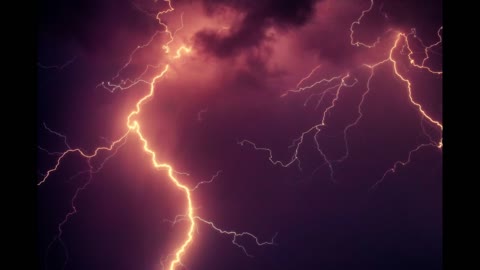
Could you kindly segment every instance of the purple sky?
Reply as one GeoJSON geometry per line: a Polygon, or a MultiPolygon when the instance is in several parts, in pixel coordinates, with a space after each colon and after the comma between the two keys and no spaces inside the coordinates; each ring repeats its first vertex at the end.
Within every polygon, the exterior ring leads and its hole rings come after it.
{"type": "MultiPolygon", "coordinates": [[[[261,241],[270,241],[275,234],[275,245],[257,246],[251,238],[241,237],[236,240],[254,257],[249,257],[233,243],[230,236],[220,234],[201,221],[182,261],[187,269],[442,269],[442,150],[436,147],[442,135],[434,121],[442,122],[442,76],[417,67],[426,57],[424,47],[438,42],[442,18],[442,1],[375,1],[372,8],[350,32],[351,25],[370,5],[370,1],[325,0],[317,1],[230,0],[172,1],[175,10],[161,17],[170,30],[180,28],[170,47],[191,46],[192,51],[175,60],[161,48],[169,39],[155,17],[156,13],[169,7],[165,1],[84,0],[64,1],[42,0],[38,26],[38,145],[49,152],[64,152],[69,146],[90,152],[124,135],[126,119],[138,100],[148,92],[149,85],[141,82],[125,90],[113,89],[107,85],[139,77],[148,65],[153,65],[140,77],[148,82],[169,63],[169,72],[155,86],[155,93],[137,118],[158,159],[189,175],[177,175],[190,188],[221,171],[212,183],[201,186],[192,193],[196,214],[227,230],[252,232],[261,241]],[[256,150],[250,143],[238,144],[248,139],[258,147],[271,149],[274,160],[289,163],[297,145],[289,147],[304,132],[321,123],[323,117],[326,124],[304,136],[295,161],[288,167],[271,164],[268,151],[256,150]],[[401,75],[412,83],[412,97],[408,95],[407,85],[395,73],[393,62],[387,62],[373,69],[366,67],[387,59],[393,46],[392,54],[401,75]],[[340,79],[300,91],[296,84],[319,66],[300,86],[310,85],[325,78],[345,77],[344,85],[337,90],[340,79]],[[396,162],[408,160],[410,151],[410,162],[385,176],[382,182],[375,185],[396,162]],[[351,45],[356,42],[373,44],[378,37],[380,42],[373,48],[351,45]],[[408,45],[402,40],[394,47],[399,32],[408,35],[408,45]],[[135,48],[150,41],[149,45],[137,50],[128,66],[124,67],[135,48]],[[44,124],[50,129],[66,136],[68,142],[44,128],[44,124]],[[425,117],[411,99],[422,106],[425,117]],[[344,131],[361,116],[358,123],[344,131]]],[[[91,160],[95,168],[109,159],[74,200],[76,211],[62,227],[61,242],[58,238],[58,225],[72,209],[71,201],[75,194],[88,180],[88,174],[75,175],[88,169],[87,162],[77,154],[68,155],[57,170],[37,189],[39,269],[72,269],[161,269],[161,261],[169,262],[171,254],[184,239],[188,221],[173,226],[164,220],[186,212],[185,195],[172,185],[164,171],[155,171],[137,136],[131,135],[114,156],[104,153],[91,160]]],[[[442,47],[441,42],[429,50],[429,58],[422,64],[434,71],[442,71],[442,47]]],[[[54,167],[58,157],[38,149],[39,183],[45,172],[54,167]]]]}

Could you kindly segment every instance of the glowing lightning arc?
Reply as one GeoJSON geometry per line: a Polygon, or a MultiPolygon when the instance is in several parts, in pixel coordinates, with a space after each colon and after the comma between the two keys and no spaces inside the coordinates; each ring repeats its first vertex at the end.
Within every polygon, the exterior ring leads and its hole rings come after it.
{"type": "MultiPolygon", "coordinates": [[[[186,252],[194,237],[193,233],[197,225],[196,220],[203,222],[219,233],[232,236],[232,243],[242,249],[247,256],[251,256],[246,250],[246,248],[236,242],[238,237],[249,237],[253,239],[257,245],[273,245],[276,234],[271,241],[260,242],[257,237],[248,232],[239,233],[220,229],[212,222],[195,215],[191,193],[203,184],[211,183],[215,177],[217,177],[220,171],[208,181],[199,182],[195,187],[190,188],[173,175],[177,173],[169,163],[161,163],[157,160],[155,151],[149,147],[149,142],[141,131],[140,123],[134,117],[140,115],[142,106],[154,95],[156,83],[168,72],[170,65],[166,64],[161,72],[155,76],[150,80],[143,79],[142,77],[150,67],[159,68],[156,66],[147,65],[146,70],[134,80],[127,79],[121,80],[119,84],[108,82],[106,84],[103,82],[98,85],[111,92],[119,89],[122,90],[127,89],[141,82],[149,85],[149,90],[147,94],[138,100],[133,111],[129,112],[126,122],[127,131],[117,140],[110,142],[108,146],[98,147],[90,154],[79,148],[72,149],[68,144],[66,136],[63,135],[50,129],[44,124],[45,129],[51,133],[62,138],[68,149],[64,152],[57,152],[51,153],[42,148],[38,148],[50,154],[54,154],[59,156],[56,161],[54,167],[46,172],[42,179],[37,185],[41,186],[54,172],[58,170],[64,158],[68,155],[74,153],[78,153],[87,160],[90,169],[76,174],[74,177],[84,173],[89,173],[89,180],[77,190],[71,202],[72,211],[68,212],[64,219],[58,226],[58,233],[50,244],[48,250],[56,239],[60,242],[65,250],[66,256],[68,260],[68,254],[61,238],[63,231],[62,227],[64,226],[71,216],[78,212],[75,205],[75,201],[81,191],[85,189],[92,179],[92,174],[101,170],[106,161],[117,153],[118,149],[123,146],[126,141],[127,136],[132,133],[136,134],[142,143],[144,152],[150,156],[153,167],[159,169],[166,170],[169,180],[180,190],[184,193],[187,204],[186,215],[180,215],[184,220],[188,220],[189,226],[185,240],[181,242],[174,252],[174,258],[169,264],[168,270],[175,270],[177,266],[182,265],[182,257],[186,252]],[[113,154],[106,158],[97,169],[94,169],[90,160],[103,151],[109,152],[113,150],[113,154]]],[[[165,53],[169,54],[171,50],[169,45],[173,42],[176,32],[183,28],[183,12],[181,16],[181,27],[177,29],[172,33],[166,24],[162,22],[161,15],[174,11],[171,0],[164,0],[168,5],[168,9],[158,12],[156,16],[158,23],[164,27],[164,32],[168,35],[169,39],[162,47],[165,53]]],[[[122,71],[131,64],[133,57],[137,51],[150,45],[159,31],[155,33],[146,44],[136,47],[131,53],[127,61],[112,79],[111,82],[120,77],[122,71]]],[[[171,59],[175,60],[192,51],[192,47],[182,45],[175,51],[175,55],[171,59]]],[[[67,262],[68,261],[64,261],[64,268],[67,262]]]]}
{"type": "MultiPolygon", "coordinates": [[[[151,156],[151,160],[154,167],[158,169],[162,169],[166,170],[169,178],[175,186],[184,192],[187,202],[187,216],[190,223],[186,239],[175,252],[175,259],[170,263],[169,270],[174,270],[177,265],[181,263],[181,259],[187,248],[193,240],[193,233],[196,225],[195,221],[193,204],[192,202],[190,189],[184,184],[183,184],[173,175],[174,171],[171,165],[164,163],[159,163],[156,158],[156,153],[149,147],[148,142],[144,135],[142,133],[138,121],[132,119],[132,117],[140,114],[142,105],[153,96],[156,82],[164,76],[169,69],[169,65],[167,64],[162,72],[153,78],[150,84],[150,91],[136,103],[136,109],[129,114],[127,118],[127,124],[128,130],[124,135],[107,147],[102,147],[96,148],[93,154],[88,154],[79,149],[70,149],[66,151],[58,158],[55,166],[47,172],[43,179],[36,185],[41,186],[53,172],[57,170],[63,158],[70,153],[77,152],[89,160],[103,150],[110,151],[122,141],[126,138],[128,134],[132,131],[137,135],[142,142],[144,151],[151,156]]],[[[190,51],[185,49],[180,48],[188,53],[190,51]]]]}
{"type": "Polygon", "coordinates": [[[131,119],[134,115],[138,115],[140,113],[142,104],[153,96],[156,82],[158,79],[162,78],[169,68],[169,65],[166,65],[164,70],[158,75],[154,77],[150,85],[150,92],[136,103],[136,110],[131,112],[128,116],[127,123],[128,128],[136,133],[142,142],[144,151],[151,156],[151,160],[154,167],[158,169],[163,169],[167,170],[169,178],[173,183],[177,187],[184,192],[187,200],[187,216],[190,223],[187,239],[183,243],[177,250],[175,253],[175,259],[170,263],[169,270],[174,270],[176,265],[181,264],[181,256],[185,253],[186,249],[193,240],[193,234],[196,225],[194,217],[194,211],[192,202],[190,189],[179,181],[173,174],[174,172],[172,166],[166,163],[159,163],[156,158],[156,154],[148,145],[148,141],[141,132],[140,125],[136,120],[132,121],[131,119]]]}

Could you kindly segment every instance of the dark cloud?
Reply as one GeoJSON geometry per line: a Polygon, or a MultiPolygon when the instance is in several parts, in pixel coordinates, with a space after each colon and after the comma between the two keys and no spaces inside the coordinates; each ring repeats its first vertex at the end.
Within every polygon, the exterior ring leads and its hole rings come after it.
{"type": "Polygon", "coordinates": [[[227,57],[236,54],[244,49],[258,46],[267,38],[266,31],[270,26],[280,30],[286,30],[292,27],[302,26],[312,18],[314,13],[314,6],[317,0],[309,0],[293,1],[283,0],[279,1],[269,0],[249,0],[245,1],[211,0],[204,0],[204,6],[207,14],[213,15],[217,12],[221,12],[221,8],[227,7],[246,14],[241,22],[233,27],[227,36],[221,36],[216,31],[207,29],[197,33],[195,37],[196,41],[205,51],[210,53],[219,57],[227,57]]]}

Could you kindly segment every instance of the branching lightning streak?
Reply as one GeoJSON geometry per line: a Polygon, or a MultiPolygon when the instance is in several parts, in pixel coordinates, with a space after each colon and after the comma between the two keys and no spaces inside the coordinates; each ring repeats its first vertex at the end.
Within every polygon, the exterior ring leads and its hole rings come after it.
{"type": "Polygon", "coordinates": [[[412,29],[411,33],[407,35],[403,34],[405,45],[405,47],[408,51],[408,57],[411,65],[417,68],[426,70],[431,73],[434,74],[440,75],[444,72],[440,71],[435,71],[430,68],[431,67],[425,66],[425,61],[426,61],[430,58],[429,52],[432,48],[438,45],[442,42],[442,38],[440,34],[440,32],[443,28],[443,26],[437,31],[437,35],[439,36],[439,41],[429,46],[424,46],[425,48],[424,47],[425,58],[423,59],[421,64],[416,64],[414,58],[413,60],[412,56],[414,53],[409,44],[408,39],[408,35],[412,35],[419,40],[422,45],[424,45],[423,41],[422,41],[416,36],[416,32],[415,29],[412,29]]]}
{"type": "Polygon", "coordinates": [[[320,84],[327,83],[327,84],[335,80],[337,80],[341,79],[342,76],[341,75],[332,77],[327,79],[322,79],[310,85],[302,87],[300,87],[303,81],[307,80],[314,72],[318,67],[318,66],[312,70],[308,76],[304,78],[297,84],[297,88],[289,90],[283,94],[282,93],[281,97],[285,97],[289,92],[293,92],[296,93],[311,89],[316,86],[320,84]]]}
{"type": "Polygon", "coordinates": [[[361,23],[362,18],[373,9],[374,4],[374,0],[371,0],[371,3],[368,9],[362,11],[360,17],[355,21],[351,24],[350,29],[350,35],[351,45],[357,46],[358,47],[362,46],[368,48],[372,48],[376,46],[380,41],[380,40],[379,36],[374,43],[370,44],[363,43],[359,41],[354,41],[354,36],[353,38],[354,32],[354,26],[356,25],[360,25],[361,23]]]}
{"type": "Polygon", "coordinates": [[[374,73],[372,71],[367,81],[367,90],[362,94],[360,102],[358,106],[358,116],[354,122],[346,126],[343,133],[344,135],[344,140],[345,146],[346,152],[345,150],[345,155],[337,161],[341,162],[348,158],[349,154],[349,150],[347,137],[347,133],[349,129],[357,125],[363,116],[362,107],[364,103],[366,97],[370,91],[370,86],[369,88],[370,82],[373,77],[374,73]]]}
{"type": "MultiPolygon", "coordinates": [[[[172,8],[171,0],[164,0],[168,5],[168,9],[167,9],[156,14],[155,19],[158,21],[159,25],[163,27],[164,31],[156,31],[145,44],[139,45],[130,53],[128,60],[117,72],[113,78],[107,82],[102,82],[97,85],[97,87],[102,87],[107,90],[111,92],[118,90],[123,90],[128,89],[136,85],[141,82],[146,84],[150,84],[147,80],[141,79],[146,73],[148,69],[153,68],[155,69],[160,67],[160,65],[147,65],[144,71],[138,76],[134,80],[128,79],[122,79],[118,84],[113,82],[120,78],[121,74],[132,62],[136,53],[140,50],[148,47],[152,44],[156,37],[160,34],[167,34],[169,39],[162,47],[165,53],[168,54],[170,51],[170,45],[174,40],[175,36],[178,31],[182,30],[184,26],[183,21],[183,12],[180,16],[181,26],[172,33],[167,25],[163,21],[162,23],[161,15],[175,11],[173,7],[172,8]]],[[[192,49],[189,47],[181,46],[177,51],[176,55],[172,58],[176,59],[180,58],[181,51],[189,53],[192,49]]]]}
{"type": "Polygon", "coordinates": [[[67,141],[67,137],[64,135],[50,129],[46,124],[47,123],[43,123],[44,128],[51,133],[58,136],[59,137],[61,137],[63,139],[64,143],[67,147],[67,148],[71,148],[68,143],[67,141]]]}
{"type": "Polygon", "coordinates": [[[371,186],[370,190],[372,190],[376,188],[384,179],[389,173],[395,173],[399,165],[404,166],[408,165],[411,161],[412,155],[416,152],[425,147],[432,146],[436,146],[433,144],[427,143],[429,144],[421,144],[419,145],[414,149],[410,151],[409,150],[408,157],[405,161],[401,161],[401,160],[395,162],[393,166],[384,173],[381,179],[378,180],[375,184],[371,186]]]}
{"type": "MultiPolygon", "coordinates": [[[[408,35],[402,33],[398,33],[394,45],[390,51],[389,58],[383,61],[371,66],[372,70],[377,66],[384,63],[385,61],[389,61],[393,64],[393,68],[396,76],[404,82],[407,86],[408,94],[411,104],[418,108],[419,113],[433,124],[434,124],[443,131],[443,125],[439,121],[435,120],[428,114],[424,110],[421,104],[415,101],[412,95],[412,83],[402,75],[398,70],[398,65],[397,60],[394,59],[393,54],[394,51],[397,47],[402,38],[406,44],[410,52],[411,50],[408,44],[408,35]]],[[[416,65],[412,59],[410,63],[418,68],[425,69],[434,74],[442,74],[442,71],[431,71],[431,69],[425,66],[421,65],[416,65]]],[[[443,138],[441,138],[437,145],[438,148],[442,148],[443,144],[443,138]]]]}
{"type": "Polygon", "coordinates": [[[116,147],[121,144],[122,141],[126,138],[129,133],[129,131],[128,130],[125,134],[108,146],[99,147],[94,150],[92,154],[89,154],[85,152],[79,148],[72,149],[70,148],[61,154],[53,168],[47,171],[47,172],[43,178],[37,185],[38,186],[42,185],[48,179],[50,175],[58,169],[62,161],[68,154],[73,153],[78,153],[83,157],[89,160],[95,157],[102,151],[112,151],[116,147]]]}
{"type": "MultiPolygon", "coordinates": [[[[254,256],[247,252],[246,247],[238,243],[237,240],[240,237],[248,237],[255,241],[257,246],[271,245],[275,245],[274,241],[278,234],[278,233],[274,234],[274,235],[270,241],[260,241],[257,236],[249,232],[239,232],[221,229],[211,221],[206,220],[198,216],[194,216],[194,220],[195,219],[209,226],[214,230],[221,234],[232,236],[232,244],[238,247],[243,251],[245,255],[252,258],[254,256]]],[[[169,222],[173,225],[183,221],[188,220],[188,218],[184,215],[178,215],[172,220],[164,220],[169,222]]]]}
{"type": "MultiPolygon", "coordinates": [[[[412,29],[412,33],[414,37],[415,38],[419,41],[424,48],[424,52],[425,56],[422,61],[422,65],[417,65],[413,62],[415,61],[409,57],[410,63],[416,67],[426,69],[431,73],[438,74],[442,74],[442,72],[437,71],[433,71],[429,68],[425,66],[425,62],[430,58],[429,52],[431,52],[433,48],[441,44],[442,44],[442,36],[440,32],[444,30],[442,25],[437,31],[437,35],[439,39],[437,42],[427,46],[424,43],[416,34],[416,33],[415,29],[412,29]]],[[[410,56],[414,53],[410,49],[410,53],[409,56],[410,56]]]]}
{"type": "Polygon", "coordinates": [[[322,66],[320,65],[319,65],[312,69],[312,70],[307,76],[300,80],[298,84],[296,85],[296,89],[297,89],[301,90],[298,88],[300,88],[304,81],[308,80],[316,71],[317,70],[322,66]]]}
{"type": "Polygon", "coordinates": [[[211,179],[197,183],[197,185],[190,190],[193,191],[194,191],[200,187],[201,185],[208,184],[212,183],[222,172],[220,169],[216,174],[211,177],[211,179]]]}
{"type": "Polygon", "coordinates": [[[42,151],[48,154],[49,155],[61,155],[64,153],[62,152],[52,152],[40,146],[37,147],[37,148],[42,151]]]}
{"type": "MultiPolygon", "coordinates": [[[[323,115],[320,123],[313,126],[301,133],[301,135],[293,141],[289,148],[295,148],[291,157],[287,162],[274,159],[273,152],[270,148],[262,147],[257,146],[254,142],[247,140],[240,141],[239,144],[243,146],[248,143],[256,150],[269,153],[269,161],[274,165],[279,165],[283,167],[288,167],[296,162],[301,170],[299,156],[299,150],[304,141],[304,137],[308,134],[314,132],[313,136],[317,150],[322,156],[325,163],[329,166],[331,179],[334,179],[334,170],[333,165],[344,161],[349,157],[348,136],[348,131],[359,123],[363,116],[362,106],[363,108],[367,95],[371,92],[370,84],[372,79],[375,75],[375,69],[380,66],[388,63],[392,65],[393,71],[396,78],[403,82],[406,87],[410,104],[416,108],[421,118],[421,124],[423,132],[429,140],[429,143],[421,144],[408,152],[408,157],[405,161],[399,160],[394,163],[372,187],[372,189],[382,182],[389,173],[394,173],[400,165],[405,166],[409,164],[413,154],[426,147],[435,147],[441,150],[443,146],[443,135],[437,142],[426,132],[423,122],[426,121],[436,127],[441,133],[443,130],[443,126],[441,122],[433,118],[430,114],[426,112],[422,105],[414,99],[413,95],[412,82],[399,72],[398,61],[394,56],[394,51],[398,49],[401,43],[403,43],[402,51],[404,52],[410,65],[418,69],[426,71],[433,75],[442,75],[443,71],[435,70],[426,65],[433,48],[439,46],[442,42],[442,37],[441,32],[444,27],[440,27],[437,32],[438,41],[428,46],[416,35],[415,29],[412,29],[410,33],[397,32],[393,44],[390,48],[388,54],[388,58],[373,64],[363,64],[362,66],[370,69],[370,74],[366,83],[366,88],[361,97],[358,107],[358,116],[353,122],[345,126],[343,133],[345,148],[345,152],[343,156],[335,160],[329,160],[320,147],[317,137],[320,133],[323,127],[327,125],[326,120],[327,114],[334,108],[339,97],[339,92],[342,87],[352,87],[359,81],[355,80],[351,85],[346,84],[345,80],[349,75],[344,76],[340,75],[329,78],[323,78],[308,86],[301,86],[305,81],[313,77],[319,66],[314,67],[307,75],[298,82],[295,89],[288,90],[280,96],[284,97],[289,93],[297,93],[313,89],[316,85],[328,84],[341,79],[341,82],[318,93],[311,94],[305,101],[304,106],[315,96],[321,96],[316,107],[317,109],[324,98],[332,89],[336,89],[335,96],[329,106],[323,111],[323,115]],[[417,39],[423,47],[424,57],[419,64],[413,57],[414,51],[409,42],[410,37],[417,39]]],[[[352,46],[374,49],[380,42],[380,37],[372,44],[363,43],[354,39],[354,30],[355,26],[359,26],[364,16],[372,10],[375,2],[371,0],[369,8],[362,11],[360,16],[350,26],[350,40],[352,46]]]]}
{"type": "MultiPolygon", "coordinates": [[[[222,171],[218,171],[210,180],[197,183],[193,188],[189,188],[186,184],[180,181],[174,174],[187,174],[176,172],[171,164],[158,162],[156,152],[149,146],[149,142],[142,132],[140,124],[134,117],[140,115],[142,106],[154,96],[155,88],[157,82],[162,79],[169,69],[169,64],[165,64],[163,70],[150,80],[140,78],[146,73],[149,68],[156,68],[161,67],[148,65],[143,73],[133,80],[128,79],[122,80],[117,84],[111,82],[120,78],[122,71],[130,65],[137,51],[150,45],[159,33],[165,33],[169,36],[169,40],[162,47],[165,53],[169,54],[171,50],[169,46],[174,41],[175,33],[183,28],[183,12],[181,16],[182,26],[172,33],[169,28],[161,19],[161,15],[175,11],[170,0],[164,0],[168,5],[168,9],[158,12],[155,18],[157,19],[159,24],[165,28],[163,32],[156,31],[146,44],[138,46],[130,53],[128,60],[119,70],[111,80],[105,84],[105,82],[100,83],[97,87],[102,87],[111,92],[127,89],[141,82],[149,85],[149,90],[147,94],[137,101],[134,109],[128,115],[126,121],[127,131],[118,139],[110,142],[105,146],[98,147],[90,153],[79,148],[72,148],[68,145],[66,136],[54,131],[50,129],[44,124],[45,129],[52,133],[64,139],[67,150],[59,153],[55,152],[51,153],[45,150],[47,153],[59,155],[53,168],[49,169],[37,185],[40,186],[44,184],[50,176],[59,169],[64,158],[70,154],[77,153],[82,157],[86,159],[89,169],[78,173],[72,177],[87,173],[89,176],[86,182],[77,189],[71,201],[71,211],[67,213],[63,220],[58,226],[58,233],[47,249],[47,253],[51,246],[55,241],[59,241],[64,248],[65,252],[67,258],[64,263],[64,268],[68,261],[68,253],[65,245],[62,240],[63,228],[68,221],[70,217],[77,213],[77,209],[75,205],[76,200],[79,194],[91,183],[92,175],[101,170],[106,162],[118,152],[119,148],[125,144],[127,137],[131,134],[135,134],[143,145],[143,151],[150,156],[152,164],[154,168],[166,171],[168,178],[178,189],[184,193],[187,205],[186,214],[177,216],[183,218],[189,222],[189,226],[186,233],[186,237],[179,245],[174,252],[173,258],[169,263],[168,270],[175,270],[179,266],[183,266],[182,259],[187,250],[194,238],[194,231],[197,225],[196,221],[200,221],[207,224],[217,232],[233,236],[232,243],[241,248],[249,256],[251,256],[244,247],[236,242],[237,238],[245,236],[252,237],[257,245],[261,246],[270,244],[271,246],[276,235],[268,242],[260,242],[257,237],[248,232],[243,232],[239,233],[220,229],[212,222],[195,215],[192,197],[192,192],[199,188],[201,185],[211,183],[222,171]],[[94,168],[91,162],[93,158],[98,156],[99,153],[104,151],[113,153],[105,158],[98,168],[94,168]]],[[[170,58],[174,60],[181,58],[183,54],[190,53],[193,48],[183,45],[175,51],[175,55],[170,58]]]]}
{"type": "Polygon", "coordinates": [[[77,58],[77,56],[74,56],[74,57],[67,61],[63,64],[59,65],[46,65],[39,63],[37,63],[38,67],[42,68],[43,69],[53,69],[62,70],[74,62],[77,58]]]}
{"type": "MultiPolygon", "coordinates": [[[[279,165],[286,168],[296,162],[299,169],[302,170],[300,160],[298,156],[300,148],[304,141],[305,136],[314,132],[313,138],[317,146],[317,150],[323,158],[325,163],[329,166],[331,179],[334,182],[334,175],[332,163],[321,148],[316,138],[326,124],[326,119],[328,114],[335,106],[339,98],[341,88],[349,88],[355,86],[358,81],[356,77],[350,85],[346,81],[350,76],[349,72],[346,75],[333,77],[329,79],[322,79],[309,86],[297,88],[293,90],[288,90],[291,92],[298,92],[310,89],[316,85],[326,82],[330,83],[335,80],[339,80],[341,81],[337,84],[324,90],[323,94],[331,90],[335,90],[335,96],[328,107],[324,110],[321,122],[313,126],[307,130],[301,133],[299,137],[293,140],[289,148],[295,148],[294,152],[288,162],[284,162],[280,160],[275,160],[271,149],[263,147],[259,147],[251,141],[245,140],[238,142],[241,146],[248,144],[252,146],[256,150],[264,151],[269,153],[269,161],[274,165],[279,165]]],[[[303,80],[310,76],[310,75],[302,79],[303,80]]],[[[301,84],[299,83],[297,87],[301,84]]]]}
{"type": "Polygon", "coordinates": [[[52,241],[48,247],[46,252],[48,252],[55,241],[59,241],[64,250],[66,256],[66,260],[65,260],[63,265],[63,269],[65,268],[68,262],[69,254],[66,246],[62,239],[64,225],[68,222],[69,218],[77,213],[77,209],[75,203],[80,193],[87,188],[87,187],[91,182],[93,178],[93,174],[95,174],[102,170],[106,162],[111,158],[116,155],[119,149],[126,143],[126,138],[110,155],[106,157],[96,170],[91,163],[91,159],[88,159],[87,162],[89,170],[82,171],[71,177],[73,178],[83,174],[88,173],[88,178],[86,182],[82,185],[78,188],[77,188],[71,201],[71,211],[67,213],[62,221],[58,224],[57,229],[57,234],[52,241]]]}
{"type": "Polygon", "coordinates": [[[262,241],[264,242],[259,241],[257,237],[254,235],[248,232],[244,232],[238,233],[234,231],[231,231],[223,230],[216,226],[213,222],[209,221],[208,221],[197,216],[194,218],[208,225],[216,231],[222,234],[233,236],[232,243],[242,249],[247,256],[252,257],[254,257],[248,253],[245,247],[240,244],[236,242],[237,238],[240,237],[247,236],[255,240],[255,243],[259,246],[270,245],[274,245],[275,243],[274,241],[277,235],[277,233],[274,235],[270,241],[262,241]]]}

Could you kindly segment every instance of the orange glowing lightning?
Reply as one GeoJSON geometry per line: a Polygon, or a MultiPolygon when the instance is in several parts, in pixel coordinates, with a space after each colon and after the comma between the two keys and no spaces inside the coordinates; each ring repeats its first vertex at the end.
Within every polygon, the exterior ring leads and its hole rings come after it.
{"type": "Polygon", "coordinates": [[[163,169],[167,170],[169,178],[175,186],[184,192],[187,200],[187,214],[190,224],[187,234],[187,237],[175,253],[175,259],[170,263],[169,270],[174,270],[177,264],[181,264],[181,256],[185,253],[186,249],[193,240],[193,234],[196,224],[195,225],[194,212],[190,189],[186,185],[181,183],[173,174],[174,172],[172,166],[166,163],[159,163],[156,158],[156,154],[148,145],[148,141],[141,132],[139,123],[135,120],[130,119],[141,112],[141,108],[142,104],[154,95],[155,84],[158,79],[162,78],[169,68],[169,65],[166,65],[164,70],[158,75],[154,77],[150,85],[150,89],[149,93],[138,101],[136,105],[136,109],[129,114],[127,118],[127,127],[131,130],[135,131],[139,138],[142,142],[144,151],[151,156],[151,160],[154,167],[158,169],[163,169]]]}
{"type": "MultiPolygon", "coordinates": [[[[247,256],[252,256],[246,252],[246,248],[236,242],[237,237],[252,237],[257,245],[273,245],[274,236],[271,241],[260,242],[257,237],[248,232],[238,233],[234,231],[228,231],[220,229],[212,222],[195,215],[192,198],[192,192],[197,189],[200,185],[212,182],[215,177],[217,177],[220,171],[208,181],[199,182],[195,187],[190,188],[175,177],[174,173],[177,173],[170,164],[159,162],[156,157],[156,152],[150,147],[148,141],[141,131],[140,123],[134,117],[140,115],[142,106],[154,95],[156,83],[169,71],[169,64],[166,64],[161,72],[149,80],[141,78],[146,73],[149,68],[156,68],[160,67],[148,65],[143,73],[133,80],[128,79],[122,80],[117,84],[110,82],[105,83],[103,82],[98,85],[112,92],[116,90],[122,90],[130,88],[139,83],[145,83],[149,85],[149,92],[136,102],[135,109],[128,114],[126,121],[127,131],[118,139],[112,142],[107,146],[98,147],[90,154],[79,148],[72,149],[68,144],[65,136],[50,129],[45,124],[44,127],[51,133],[64,139],[67,151],[58,153],[51,153],[39,147],[41,149],[52,155],[59,155],[53,168],[48,171],[37,185],[39,186],[45,183],[50,176],[59,169],[63,159],[69,154],[74,153],[79,153],[82,157],[86,159],[89,166],[89,170],[78,173],[75,177],[84,173],[89,173],[89,180],[83,185],[77,189],[71,203],[72,211],[68,213],[58,227],[58,233],[49,246],[50,247],[56,239],[63,245],[68,261],[68,254],[61,238],[63,232],[62,228],[71,216],[77,212],[75,205],[76,199],[80,192],[86,188],[91,181],[92,175],[102,169],[107,160],[116,154],[119,148],[125,144],[127,137],[130,133],[136,134],[142,143],[144,152],[150,156],[153,167],[159,169],[166,170],[169,180],[180,190],[184,193],[187,204],[186,215],[178,215],[189,222],[189,226],[185,238],[174,251],[174,258],[169,263],[168,270],[175,270],[177,266],[182,265],[182,259],[187,250],[194,238],[193,234],[197,225],[196,220],[200,221],[208,225],[219,233],[232,236],[232,243],[242,249],[247,256]],[[90,161],[102,151],[113,151],[112,154],[105,159],[98,168],[94,169],[90,161]]],[[[161,15],[175,11],[170,0],[164,0],[168,5],[168,9],[158,12],[155,18],[165,28],[164,32],[169,36],[169,40],[162,47],[165,53],[169,54],[171,50],[169,46],[174,40],[176,32],[183,28],[183,12],[181,16],[181,27],[177,29],[172,33],[166,24],[162,22],[161,15]]],[[[113,81],[121,76],[121,72],[130,65],[136,52],[141,49],[149,46],[160,32],[156,31],[146,44],[136,47],[130,55],[128,60],[111,80],[113,81]]],[[[192,47],[182,45],[174,52],[176,53],[171,59],[173,60],[181,58],[183,54],[187,54],[192,51],[192,47]]]]}
{"type": "MultiPolygon", "coordinates": [[[[408,41],[408,36],[414,33],[413,30],[411,34],[398,33],[396,38],[394,44],[390,50],[389,57],[383,61],[377,63],[373,65],[365,65],[373,70],[377,66],[389,61],[393,64],[393,68],[396,76],[404,82],[405,82],[407,86],[408,94],[410,101],[415,107],[417,107],[420,114],[443,131],[443,125],[439,121],[435,120],[429,115],[424,110],[421,104],[415,101],[412,95],[412,83],[402,75],[400,73],[398,70],[398,65],[397,60],[394,59],[393,54],[394,51],[397,47],[401,39],[405,42],[406,48],[410,51],[408,56],[411,64],[415,67],[428,70],[430,73],[439,75],[442,74],[442,71],[432,71],[429,67],[422,65],[417,65],[411,57],[412,51],[410,48],[408,41]]],[[[437,144],[437,148],[442,148],[443,144],[443,136],[437,144]]],[[[428,59],[428,52],[427,57],[428,59]]]]}

